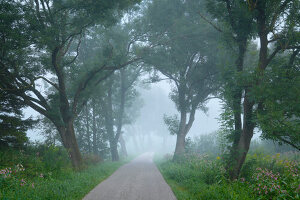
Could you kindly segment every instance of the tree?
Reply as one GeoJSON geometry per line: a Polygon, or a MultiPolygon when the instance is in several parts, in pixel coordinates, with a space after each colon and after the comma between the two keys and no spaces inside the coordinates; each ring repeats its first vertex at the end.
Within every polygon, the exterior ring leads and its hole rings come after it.
{"type": "Polygon", "coordinates": [[[122,134],[122,128],[124,124],[128,124],[131,122],[130,117],[126,111],[132,104],[137,96],[137,91],[133,88],[134,84],[137,80],[141,73],[142,67],[137,68],[134,66],[124,69],[122,69],[108,80],[107,83],[108,91],[107,95],[103,97],[103,110],[105,121],[105,125],[108,136],[112,158],[113,161],[119,161],[119,156],[117,146],[119,141],[121,145],[121,149],[122,153],[126,156],[127,152],[125,144],[125,141],[121,141],[120,138],[122,134]]]}
{"type": "MultiPolygon", "coordinates": [[[[234,117],[234,123],[235,129],[228,169],[230,178],[235,180],[238,176],[247,154],[253,134],[254,128],[257,127],[257,113],[264,109],[265,105],[264,101],[261,97],[256,95],[264,81],[266,71],[273,70],[269,66],[277,55],[283,52],[298,49],[299,42],[295,37],[298,33],[294,20],[299,13],[295,10],[299,10],[299,2],[295,1],[272,1],[266,0],[254,2],[252,1],[235,1],[226,0],[222,1],[209,1],[217,4],[217,9],[225,11],[227,18],[222,22],[227,23],[229,22],[232,34],[235,37],[239,35],[237,29],[245,30],[250,37],[253,30],[252,34],[257,35],[260,41],[258,60],[257,64],[253,62],[252,66],[242,77],[246,78],[241,85],[234,82],[234,88],[242,88],[237,90],[243,93],[243,96],[240,95],[236,96],[233,94],[228,96],[233,100],[237,102],[236,105],[239,106],[240,98],[242,96],[243,124],[240,123],[240,119],[241,113],[236,111],[235,106],[232,106],[234,117]],[[244,15],[249,27],[239,26],[232,22],[239,22],[242,18],[234,13],[249,13],[244,15]],[[248,29],[252,23],[256,29],[248,29]],[[282,19],[285,23],[280,23],[282,19]]],[[[243,43],[237,42],[238,46],[243,43]]],[[[248,37],[248,42],[252,38],[248,37]]],[[[236,65],[238,68],[238,61],[236,65]]]]}
{"type": "Polygon", "coordinates": [[[163,0],[165,1],[154,1],[150,3],[146,12],[143,24],[148,25],[144,28],[147,35],[147,41],[152,49],[147,52],[148,56],[144,58],[145,62],[151,65],[169,79],[174,85],[170,97],[174,102],[180,114],[180,118],[164,118],[168,125],[175,126],[169,128],[176,132],[177,138],[176,146],[174,156],[175,159],[183,154],[185,149],[185,138],[193,124],[196,110],[199,109],[205,110],[205,103],[210,95],[215,91],[216,84],[213,78],[216,72],[215,56],[218,51],[214,41],[217,33],[207,25],[203,24],[199,25],[199,16],[195,14],[194,6],[198,3],[190,0],[189,2],[163,0]],[[168,21],[162,21],[161,17],[168,18],[168,21]]]}
{"type": "Polygon", "coordinates": [[[66,81],[67,71],[77,58],[82,38],[87,28],[97,24],[106,25],[110,25],[116,22],[119,17],[115,12],[126,9],[138,1],[111,1],[105,4],[100,1],[94,1],[90,2],[82,1],[50,1],[36,0],[27,2],[11,1],[1,1],[1,15],[5,16],[5,27],[1,32],[2,39],[1,44],[2,49],[1,58],[1,77],[9,77],[6,82],[1,82],[1,87],[7,91],[22,98],[23,102],[52,121],[60,134],[64,147],[68,150],[74,169],[80,169],[82,165],[82,161],[81,157],[75,136],[73,122],[85,101],[81,98],[88,85],[93,81],[99,82],[110,74],[114,70],[123,67],[122,65],[112,67],[107,63],[98,64],[81,76],[74,90],[69,91],[66,81]],[[45,94],[39,91],[36,84],[38,80],[42,80],[46,82],[56,89],[56,93],[45,94]],[[48,80],[50,75],[53,80],[48,80]],[[101,72],[103,76],[99,78],[101,72]]]}

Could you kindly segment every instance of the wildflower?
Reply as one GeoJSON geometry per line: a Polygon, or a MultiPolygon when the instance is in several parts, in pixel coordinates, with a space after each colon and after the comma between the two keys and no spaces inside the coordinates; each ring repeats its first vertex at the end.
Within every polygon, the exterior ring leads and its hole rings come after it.
{"type": "Polygon", "coordinates": [[[44,177],[42,173],[41,173],[39,177],[43,178],[44,177]]]}
{"type": "Polygon", "coordinates": [[[218,157],[215,159],[220,160],[220,156],[216,156],[218,157]]]}
{"type": "Polygon", "coordinates": [[[23,186],[27,183],[26,182],[24,179],[21,179],[21,181],[20,185],[23,186]]]}
{"type": "Polygon", "coordinates": [[[35,187],[33,182],[31,186],[33,187],[31,188],[35,188],[35,187]]]}

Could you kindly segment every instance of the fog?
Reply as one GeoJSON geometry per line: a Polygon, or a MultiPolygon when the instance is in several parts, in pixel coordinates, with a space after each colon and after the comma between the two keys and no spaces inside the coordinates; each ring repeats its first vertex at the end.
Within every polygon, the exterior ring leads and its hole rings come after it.
{"type": "MultiPolygon", "coordinates": [[[[141,109],[139,117],[133,125],[129,127],[125,127],[125,132],[124,136],[126,139],[129,153],[134,153],[137,151],[151,151],[163,153],[173,153],[175,148],[176,139],[176,135],[172,135],[171,136],[163,119],[164,114],[171,115],[178,114],[174,104],[169,97],[169,95],[171,88],[167,81],[162,81],[158,83],[151,84],[149,89],[140,88],[141,97],[144,105],[141,109]],[[136,131],[136,134],[131,134],[130,131],[136,131]]],[[[204,134],[210,133],[219,129],[218,117],[221,112],[221,106],[220,101],[216,99],[212,99],[207,104],[208,109],[207,114],[200,110],[196,111],[195,121],[190,131],[187,136],[192,138],[204,134]]]]}
{"type": "MultiPolygon", "coordinates": [[[[150,83],[146,85],[137,87],[140,94],[140,99],[142,102],[142,106],[138,112],[138,116],[131,125],[124,125],[123,136],[126,142],[127,148],[129,154],[135,154],[149,151],[163,153],[173,153],[175,148],[176,139],[176,135],[171,135],[163,119],[164,114],[169,115],[178,114],[174,102],[170,99],[169,94],[171,90],[171,86],[169,82],[165,80],[155,83],[150,83]]],[[[190,131],[187,136],[193,138],[203,134],[209,134],[219,129],[218,117],[221,112],[221,104],[219,100],[215,99],[211,99],[207,103],[208,110],[205,114],[202,110],[197,110],[194,123],[190,131]]],[[[41,143],[44,139],[40,132],[37,126],[36,128],[28,130],[27,135],[32,142],[36,141],[41,143]]],[[[24,109],[24,118],[31,117],[34,119],[38,119],[38,113],[30,108],[24,109]]]]}

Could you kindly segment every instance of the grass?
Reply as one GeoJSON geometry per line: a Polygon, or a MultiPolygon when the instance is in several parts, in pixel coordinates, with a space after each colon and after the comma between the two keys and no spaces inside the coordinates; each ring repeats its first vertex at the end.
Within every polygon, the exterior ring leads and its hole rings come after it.
{"type": "Polygon", "coordinates": [[[42,200],[61,200],[77,200],[81,199],[97,185],[108,177],[121,166],[132,158],[117,162],[103,161],[96,164],[89,164],[84,171],[77,172],[73,171],[68,160],[65,153],[55,147],[54,149],[46,148],[43,152],[40,148],[30,149],[27,151],[11,151],[1,152],[0,156],[1,156],[2,165],[0,168],[0,200],[25,200],[29,199],[42,200]],[[46,166],[53,163],[53,167],[46,166]],[[37,152],[39,153],[37,157],[37,152]]]}
{"type": "Polygon", "coordinates": [[[19,181],[16,181],[9,186],[8,190],[0,190],[0,199],[8,199],[21,200],[28,199],[44,200],[49,199],[50,200],[57,199],[71,200],[81,199],[91,190],[97,185],[108,177],[125,162],[105,162],[99,164],[95,166],[92,166],[85,170],[81,172],[70,172],[58,178],[54,179],[50,177],[46,178],[38,177],[31,180],[27,182],[24,186],[20,186],[19,181]]]}
{"type": "Polygon", "coordinates": [[[235,181],[229,181],[226,177],[226,172],[223,166],[222,160],[218,157],[214,159],[199,155],[189,155],[181,162],[173,162],[169,159],[156,157],[155,162],[167,183],[169,184],[178,200],[208,200],[212,199],[225,200],[255,200],[259,199],[263,200],[276,199],[300,199],[299,195],[300,191],[300,177],[299,172],[300,162],[293,160],[288,160],[283,156],[279,155],[273,156],[258,156],[255,154],[248,157],[240,179],[235,181]],[[280,189],[274,187],[280,185],[280,189]]]}

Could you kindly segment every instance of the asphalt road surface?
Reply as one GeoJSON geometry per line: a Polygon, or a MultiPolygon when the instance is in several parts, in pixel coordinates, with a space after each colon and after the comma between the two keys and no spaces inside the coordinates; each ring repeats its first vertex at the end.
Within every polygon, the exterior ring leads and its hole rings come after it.
{"type": "Polygon", "coordinates": [[[135,159],[129,163],[121,167],[115,172],[107,179],[94,188],[90,193],[85,196],[83,200],[176,200],[176,198],[168,185],[163,178],[161,174],[153,162],[153,153],[145,153],[135,159]]]}

